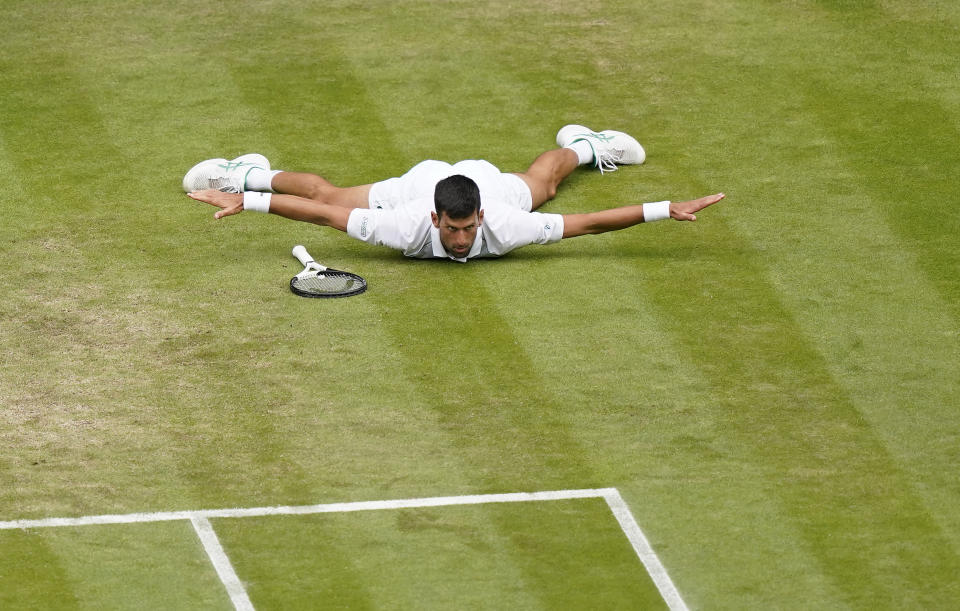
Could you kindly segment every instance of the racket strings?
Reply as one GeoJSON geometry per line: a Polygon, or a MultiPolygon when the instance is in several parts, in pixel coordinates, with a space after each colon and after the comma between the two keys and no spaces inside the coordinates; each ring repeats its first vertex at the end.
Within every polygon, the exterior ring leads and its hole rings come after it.
{"type": "Polygon", "coordinates": [[[330,271],[299,275],[294,278],[291,286],[299,292],[311,295],[344,295],[364,291],[366,284],[363,279],[355,275],[344,272],[330,271]]]}
{"type": "Polygon", "coordinates": [[[323,293],[336,292],[342,292],[346,290],[350,290],[357,284],[354,278],[345,276],[338,274],[330,274],[318,273],[316,274],[309,274],[302,278],[298,282],[298,287],[304,290],[323,293]]]}

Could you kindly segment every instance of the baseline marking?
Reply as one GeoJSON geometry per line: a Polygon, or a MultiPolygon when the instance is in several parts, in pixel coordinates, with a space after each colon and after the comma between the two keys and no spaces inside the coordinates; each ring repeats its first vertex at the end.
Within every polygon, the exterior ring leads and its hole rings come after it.
{"type": "Polygon", "coordinates": [[[190,520],[203,546],[236,608],[242,611],[248,611],[254,608],[240,580],[236,574],[209,520],[217,518],[235,518],[282,515],[302,515],[397,509],[502,503],[547,501],[592,498],[603,498],[671,611],[689,611],[687,607],[664,567],[650,545],[625,501],[616,488],[515,493],[436,497],[307,505],[123,514],[90,516],[71,518],[55,518],[0,521],[0,530],[158,522],[180,520],[190,520]]]}

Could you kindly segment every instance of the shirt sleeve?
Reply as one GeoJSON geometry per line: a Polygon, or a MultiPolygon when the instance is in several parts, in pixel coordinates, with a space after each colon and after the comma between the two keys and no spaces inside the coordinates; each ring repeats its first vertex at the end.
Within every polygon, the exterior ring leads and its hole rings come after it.
{"type": "Polygon", "coordinates": [[[562,239],[564,228],[563,215],[524,211],[513,208],[496,206],[485,211],[483,223],[484,234],[489,252],[494,255],[502,255],[514,249],[531,244],[550,244],[562,239]]]}
{"type": "Polygon", "coordinates": [[[396,209],[374,209],[358,208],[351,211],[347,225],[347,234],[353,238],[374,245],[380,245],[399,250],[409,254],[420,251],[427,240],[430,223],[429,212],[417,214],[413,209],[401,207],[396,209]]]}

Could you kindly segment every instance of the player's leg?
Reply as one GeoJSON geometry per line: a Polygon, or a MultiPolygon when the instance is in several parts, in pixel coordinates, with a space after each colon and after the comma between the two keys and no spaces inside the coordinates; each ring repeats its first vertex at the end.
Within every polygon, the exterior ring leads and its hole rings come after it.
{"type": "Polygon", "coordinates": [[[516,173],[527,185],[530,190],[532,199],[532,209],[534,210],[554,197],[561,182],[575,170],[580,163],[576,152],[568,148],[560,148],[547,151],[538,156],[527,170],[522,173],[516,173]]]}
{"type": "Polygon", "coordinates": [[[281,171],[273,174],[270,180],[269,188],[272,192],[294,195],[322,202],[331,205],[350,208],[368,208],[371,184],[349,187],[337,187],[317,174],[281,171]]]}
{"type": "Polygon", "coordinates": [[[617,165],[643,164],[645,157],[645,152],[642,146],[631,136],[623,132],[608,130],[595,132],[581,125],[568,125],[559,130],[556,140],[561,148],[545,152],[538,157],[526,172],[517,174],[524,180],[530,189],[533,201],[532,206],[534,210],[554,197],[560,184],[579,165],[593,164],[603,172],[616,170],[617,165]]]}
{"type": "Polygon", "coordinates": [[[364,185],[348,187],[337,187],[324,178],[315,174],[294,172],[272,171],[262,174],[252,171],[247,183],[251,189],[266,190],[303,197],[331,205],[348,208],[368,208],[391,209],[421,198],[432,198],[436,182],[449,174],[450,164],[429,159],[418,164],[402,176],[364,185]],[[269,182],[261,181],[269,175],[269,182]]]}

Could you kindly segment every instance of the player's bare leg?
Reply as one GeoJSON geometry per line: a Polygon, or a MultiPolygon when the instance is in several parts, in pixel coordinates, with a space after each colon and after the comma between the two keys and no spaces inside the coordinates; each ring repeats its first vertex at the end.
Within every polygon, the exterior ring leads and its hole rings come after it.
{"type": "Polygon", "coordinates": [[[576,169],[579,163],[577,154],[572,150],[565,147],[548,151],[537,157],[526,172],[516,174],[530,187],[532,199],[532,209],[535,210],[555,196],[558,188],[562,181],[576,169]]]}
{"type": "Polygon", "coordinates": [[[370,184],[351,187],[337,187],[325,179],[315,174],[283,171],[274,175],[271,182],[271,188],[274,192],[293,195],[319,201],[326,204],[349,208],[367,208],[369,203],[370,184]]]}

